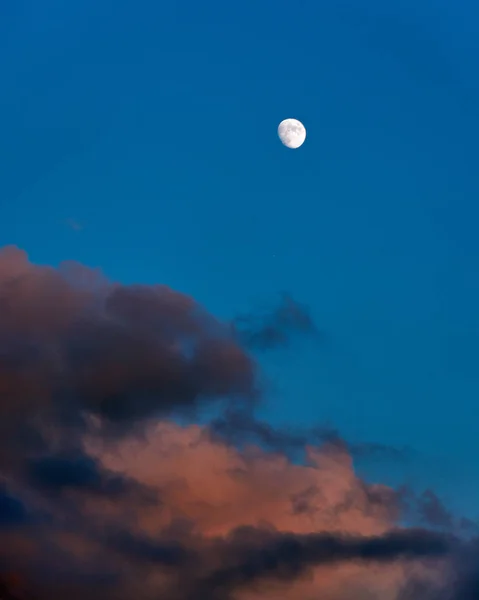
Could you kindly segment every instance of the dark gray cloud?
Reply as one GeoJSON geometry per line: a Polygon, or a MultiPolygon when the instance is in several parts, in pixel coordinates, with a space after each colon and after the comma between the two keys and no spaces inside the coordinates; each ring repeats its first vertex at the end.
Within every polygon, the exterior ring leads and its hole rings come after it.
{"type": "Polygon", "coordinates": [[[31,516],[23,502],[9,491],[5,485],[0,485],[0,530],[2,530],[19,527],[29,523],[31,516]]]}
{"type": "Polygon", "coordinates": [[[66,491],[73,491],[82,492],[87,494],[107,497],[113,500],[123,497],[134,495],[138,501],[152,502],[159,501],[154,491],[142,486],[130,478],[109,471],[100,465],[98,461],[80,451],[75,452],[64,452],[54,455],[48,455],[34,458],[27,461],[26,466],[27,481],[33,487],[45,493],[56,495],[66,491]]]}
{"type": "Polygon", "coordinates": [[[233,321],[233,328],[237,337],[243,345],[251,349],[264,351],[288,345],[295,334],[318,334],[317,329],[307,307],[299,303],[287,294],[283,294],[280,302],[273,310],[237,316],[233,321]]]}
{"type": "Polygon", "coordinates": [[[56,418],[72,425],[87,414],[96,415],[109,422],[131,427],[135,422],[152,416],[196,409],[202,402],[228,398],[252,399],[256,392],[256,368],[254,362],[232,336],[228,326],[217,321],[191,299],[164,286],[122,286],[110,283],[96,273],[78,265],[67,264],[58,269],[32,265],[19,249],[7,248],[0,251],[0,413],[3,429],[11,431],[13,425],[25,424],[30,419],[56,418]]]}
{"type": "Polygon", "coordinates": [[[369,459],[377,459],[405,463],[413,459],[414,452],[407,447],[399,448],[377,443],[355,442],[345,440],[338,430],[327,426],[314,426],[309,428],[272,426],[272,425],[255,417],[254,412],[247,408],[239,410],[229,408],[223,412],[221,416],[213,420],[210,425],[212,435],[236,445],[248,443],[254,443],[273,451],[282,452],[288,455],[293,455],[304,451],[305,446],[309,444],[316,445],[326,443],[346,450],[356,459],[360,460],[369,459]]]}
{"type": "Polygon", "coordinates": [[[424,491],[418,499],[419,513],[426,524],[436,527],[449,529],[453,528],[454,518],[452,514],[444,505],[438,497],[432,490],[429,489],[424,491]]]}
{"type": "Polygon", "coordinates": [[[367,538],[324,533],[304,535],[278,534],[246,528],[233,533],[227,541],[223,551],[227,561],[232,563],[213,572],[200,585],[194,597],[221,597],[230,590],[249,585],[264,577],[274,577],[286,581],[298,578],[308,567],[354,561],[379,562],[388,562],[429,557],[434,558],[443,557],[451,552],[454,540],[443,535],[423,530],[407,530],[391,532],[381,536],[367,538]]]}
{"type": "Polygon", "coordinates": [[[121,531],[109,535],[107,539],[107,545],[115,551],[120,552],[128,558],[143,564],[147,563],[151,563],[168,567],[183,567],[190,563],[193,557],[191,551],[179,543],[162,539],[155,540],[145,536],[134,535],[130,532],[126,531],[121,531]]]}

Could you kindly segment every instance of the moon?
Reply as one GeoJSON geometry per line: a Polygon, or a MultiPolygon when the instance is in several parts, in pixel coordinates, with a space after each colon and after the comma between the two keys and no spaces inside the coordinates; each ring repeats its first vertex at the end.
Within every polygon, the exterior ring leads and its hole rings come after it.
{"type": "Polygon", "coordinates": [[[293,149],[299,148],[304,142],[306,138],[306,130],[303,124],[299,120],[292,118],[288,118],[281,122],[278,127],[278,135],[282,143],[287,147],[293,149]]]}

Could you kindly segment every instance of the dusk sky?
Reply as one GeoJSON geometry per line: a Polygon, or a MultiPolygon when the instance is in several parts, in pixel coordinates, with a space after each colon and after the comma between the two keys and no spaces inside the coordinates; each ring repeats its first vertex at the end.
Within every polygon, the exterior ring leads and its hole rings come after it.
{"type": "MultiPolygon", "coordinates": [[[[195,417],[174,412],[187,398],[179,393],[164,412],[135,399],[130,419],[185,419],[204,424],[211,415],[207,397],[246,395],[261,387],[254,418],[284,433],[320,427],[332,427],[345,442],[365,484],[407,485],[418,495],[429,489],[458,518],[479,519],[479,238],[477,234],[479,187],[479,3],[468,0],[455,4],[444,0],[255,1],[89,0],[5,0],[0,8],[0,343],[0,396],[7,406],[18,390],[6,357],[21,339],[35,345],[49,374],[52,343],[76,345],[81,312],[76,271],[55,270],[65,260],[99,270],[128,296],[131,284],[169,286],[176,309],[161,302],[162,319],[173,318],[171,343],[184,344],[184,335],[212,336],[183,319],[184,295],[227,328],[239,316],[248,315],[247,327],[278,335],[268,348],[236,338],[208,353],[208,380],[195,390],[195,417]],[[308,133],[303,147],[286,149],[277,137],[277,125],[288,116],[302,120],[308,133]],[[62,293],[38,265],[54,267],[52,278],[69,282],[75,291],[62,293]],[[9,282],[11,274],[32,279],[15,292],[9,282]],[[62,302],[74,306],[57,329],[52,317],[67,310],[62,302]],[[250,387],[248,360],[261,385],[250,387]],[[241,352],[241,372],[228,361],[241,352]],[[352,448],[369,447],[366,458],[352,448]],[[216,380],[209,369],[219,369],[216,380]]],[[[150,315],[148,337],[156,323],[142,287],[131,315],[150,315]]],[[[103,467],[116,472],[119,458],[89,449],[103,467]]],[[[353,534],[372,535],[387,530],[382,522],[350,529],[353,534]]],[[[231,565],[216,576],[230,585],[219,599],[235,593],[231,565]]],[[[7,478],[20,497],[26,483],[9,465],[7,478]]],[[[267,520],[267,508],[259,517],[222,525],[218,531],[267,520]]],[[[138,384],[150,364],[142,345],[139,355],[144,362],[128,387],[138,384]]],[[[278,530],[306,534],[305,528],[271,518],[278,530]]],[[[111,415],[82,398],[87,413],[108,421],[111,415]]],[[[75,375],[63,389],[80,396],[84,390],[75,375]]],[[[145,483],[126,458],[120,470],[145,483]]],[[[39,395],[40,379],[25,391],[20,396],[39,395]]],[[[175,435],[184,440],[194,435],[188,427],[175,435]]],[[[295,598],[314,599],[314,592],[305,592],[295,598]]],[[[91,335],[103,336],[96,320],[91,335]]],[[[15,560],[21,570],[26,568],[19,553],[15,560]]],[[[102,282],[101,299],[111,294],[102,282]]],[[[180,427],[164,420],[158,427],[180,427]]],[[[217,580],[209,573],[201,585],[217,580]]],[[[179,600],[193,600],[189,590],[179,600]]],[[[349,519],[340,525],[348,533],[349,519]]]]}

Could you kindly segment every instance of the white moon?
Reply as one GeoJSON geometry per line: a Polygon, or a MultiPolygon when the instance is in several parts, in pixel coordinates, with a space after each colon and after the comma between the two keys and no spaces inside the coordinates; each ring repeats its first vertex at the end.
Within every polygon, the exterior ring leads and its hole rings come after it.
{"type": "Polygon", "coordinates": [[[287,147],[293,149],[299,148],[304,142],[306,138],[306,130],[303,124],[298,120],[289,117],[281,122],[278,127],[278,135],[282,143],[287,147]]]}

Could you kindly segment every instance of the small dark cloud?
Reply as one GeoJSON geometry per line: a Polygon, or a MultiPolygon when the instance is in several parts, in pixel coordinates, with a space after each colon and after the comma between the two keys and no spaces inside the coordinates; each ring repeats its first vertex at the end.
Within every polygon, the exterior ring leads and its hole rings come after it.
{"type": "Polygon", "coordinates": [[[410,524],[419,524],[435,530],[440,530],[452,533],[467,539],[472,539],[479,534],[479,527],[478,523],[468,518],[458,516],[446,507],[444,503],[433,490],[427,489],[419,493],[407,485],[402,485],[395,491],[401,514],[406,522],[410,524]]]}
{"type": "Polygon", "coordinates": [[[224,553],[225,561],[231,563],[210,574],[199,586],[197,598],[209,598],[216,593],[219,597],[230,590],[247,586],[264,577],[273,577],[285,581],[293,580],[308,568],[313,566],[337,564],[343,562],[360,561],[386,563],[403,560],[444,557],[452,551],[454,539],[424,530],[402,530],[390,532],[382,536],[372,537],[358,537],[325,533],[304,535],[282,534],[248,528],[243,528],[231,534],[225,543],[224,553]]]}
{"type": "Polygon", "coordinates": [[[210,423],[210,430],[213,436],[217,436],[221,439],[237,446],[247,443],[256,443],[268,449],[288,454],[303,450],[308,434],[302,431],[285,430],[271,425],[266,422],[256,419],[252,412],[243,410],[240,411],[231,410],[223,412],[224,414],[210,423]]]}
{"type": "Polygon", "coordinates": [[[255,443],[267,449],[291,455],[304,451],[305,446],[309,444],[314,445],[327,444],[348,452],[356,459],[361,460],[365,459],[386,460],[397,462],[409,462],[415,454],[408,447],[398,448],[377,443],[357,443],[345,440],[336,429],[326,426],[316,426],[308,428],[274,426],[264,421],[257,419],[250,410],[240,410],[228,409],[219,417],[211,422],[210,429],[212,434],[237,446],[246,443],[255,443]]]}
{"type": "Polygon", "coordinates": [[[287,294],[283,294],[279,305],[272,310],[255,314],[239,315],[233,322],[233,327],[236,335],[242,344],[251,349],[263,351],[288,345],[294,335],[298,333],[307,334],[314,334],[318,332],[307,307],[299,303],[287,294]]]}
{"type": "Polygon", "coordinates": [[[138,484],[118,474],[110,472],[100,466],[96,460],[79,452],[75,453],[69,453],[43,457],[30,460],[27,466],[28,479],[33,486],[46,492],[57,493],[68,490],[74,490],[87,492],[91,494],[107,496],[113,498],[127,495],[132,492],[140,491],[138,484]]]}
{"type": "Polygon", "coordinates": [[[425,524],[435,527],[450,529],[454,526],[454,519],[452,513],[448,511],[438,497],[432,490],[428,489],[423,492],[418,499],[418,511],[425,524]]]}
{"type": "Polygon", "coordinates": [[[399,463],[408,464],[415,458],[416,454],[412,448],[405,446],[397,447],[390,445],[383,444],[372,442],[350,442],[348,445],[348,449],[356,459],[360,460],[364,459],[369,460],[391,460],[399,463]]]}
{"type": "Polygon", "coordinates": [[[157,540],[144,536],[136,535],[128,531],[124,531],[109,535],[106,544],[115,551],[125,555],[130,559],[143,563],[147,562],[169,567],[179,567],[184,565],[191,557],[191,553],[178,543],[164,540],[157,540]]]}

